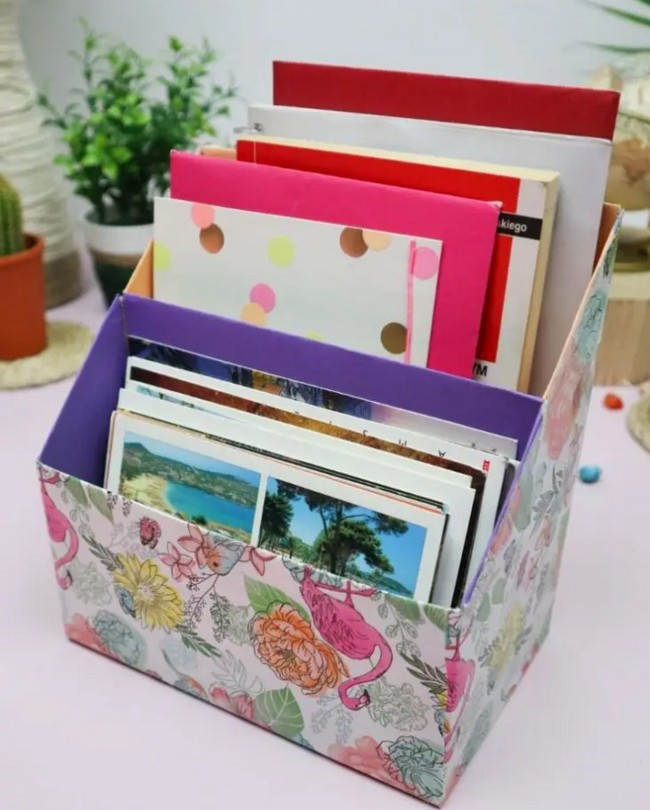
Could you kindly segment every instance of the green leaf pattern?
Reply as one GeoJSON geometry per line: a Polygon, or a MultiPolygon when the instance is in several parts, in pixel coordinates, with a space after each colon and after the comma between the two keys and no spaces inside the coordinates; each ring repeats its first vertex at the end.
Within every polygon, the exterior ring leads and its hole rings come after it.
{"type": "Polygon", "coordinates": [[[107,494],[102,490],[93,486],[88,486],[87,491],[87,495],[90,501],[95,507],[99,513],[112,523],[113,521],[113,514],[109,504],[107,494]]]}
{"type": "Polygon", "coordinates": [[[254,701],[256,717],[273,731],[280,735],[291,739],[301,734],[304,729],[304,721],[300,707],[289,688],[279,690],[267,691],[258,696],[254,701]]]}
{"type": "Polygon", "coordinates": [[[278,604],[287,604],[292,606],[306,621],[310,621],[310,616],[306,609],[298,602],[290,598],[287,594],[280,590],[261,581],[245,577],[245,586],[249,601],[251,606],[255,612],[263,614],[267,613],[272,606],[278,604]]]}
{"type": "Polygon", "coordinates": [[[89,501],[82,483],[77,479],[73,477],[69,477],[65,482],[64,486],[66,490],[79,505],[86,508],[89,507],[89,501]]]}

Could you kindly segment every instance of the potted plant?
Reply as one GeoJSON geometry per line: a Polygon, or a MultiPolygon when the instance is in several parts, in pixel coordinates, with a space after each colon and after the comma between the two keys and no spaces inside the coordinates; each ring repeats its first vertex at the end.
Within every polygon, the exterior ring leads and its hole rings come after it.
{"type": "Polygon", "coordinates": [[[22,208],[18,193],[4,178],[0,177],[0,361],[10,361],[38,354],[46,348],[45,287],[43,265],[43,241],[40,236],[22,233],[22,208]]]}
{"type": "Polygon", "coordinates": [[[210,81],[210,69],[217,59],[216,52],[205,40],[200,47],[188,46],[172,35],[168,40],[163,72],[149,77],[150,64],[126,43],[113,43],[92,31],[84,20],[82,53],[72,53],[80,68],[82,86],[72,92],[82,100],[74,100],[61,111],[43,94],[40,101],[50,114],[47,123],[59,129],[66,149],[57,157],[76,193],[91,204],[84,220],[85,237],[94,260],[96,274],[108,304],[124,287],[152,235],[153,197],[167,193],[169,186],[169,154],[172,149],[187,149],[195,146],[200,136],[217,136],[213,122],[217,117],[230,115],[229,100],[235,96],[232,85],[224,87],[210,81]]]}
{"type": "Polygon", "coordinates": [[[19,0],[0,0],[0,171],[21,195],[24,228],[38,231],[44,243],[43,259],[47,308],[56,307],[78,297],[81,292],[81,261],[75,241],[74,226],[65,202],[68,191],[54,163],[55,143],[51,133],[42,129],[43,113],[38,104],[38,93],[30,74],[19,29],[19,0]]]}

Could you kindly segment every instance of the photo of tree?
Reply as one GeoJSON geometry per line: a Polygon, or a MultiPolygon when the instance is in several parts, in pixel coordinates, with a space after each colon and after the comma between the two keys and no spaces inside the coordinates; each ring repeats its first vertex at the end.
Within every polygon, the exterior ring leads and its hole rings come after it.
{"type": "Polygon", "coordinates": [[[400,595],[413,597],[426,539],[426,529],[397,518],[275,479],[269,477],[267,486],[261,522],[259,546],[299,561],[308,563],[342,577],[348,577],[400,595]]]}

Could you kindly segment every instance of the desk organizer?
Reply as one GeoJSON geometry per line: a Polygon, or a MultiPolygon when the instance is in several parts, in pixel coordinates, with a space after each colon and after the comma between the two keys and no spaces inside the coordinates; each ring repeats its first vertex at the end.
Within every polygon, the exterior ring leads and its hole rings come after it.
{"type": "Polygon", "coordinates": [[[68,638],[437,807],[452,790],[526,672],[549,631],[562,554],[620,221],[618,208],[604,206],[596,268],[545,396],[540,399],[275,333],[146,299],[151,293],[151,255],[145,253],[127,293],[115,300],[42,452],[38,474],[68,638]],[[236,552],[216,546],[227,562],[227,573],[189,588],[179,565],[179,538],[189,538],[200,555],[207,536],[197,527],[102,489],[110,417],[125,373],[128,334],[324,386],[342,384],[350,394],[389,401],[394,390],[406,391],[414,410],[518,437],[522,458],[479,572],[458,609],[444,609],[342,581],[326,587],[314,569],[242,544],[236,552]]]}

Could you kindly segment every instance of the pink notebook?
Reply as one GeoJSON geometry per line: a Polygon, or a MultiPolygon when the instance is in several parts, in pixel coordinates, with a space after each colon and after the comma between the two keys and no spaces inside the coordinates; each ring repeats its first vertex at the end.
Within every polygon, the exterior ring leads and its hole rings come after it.
{"type": "Polygon", "coordinates": [[[438,194],[256,164],[252,164],[182,152],[171,152],[171,198],[212,205],[345,225],[353,224],[356,228],[437,239],[443,243],[439,272],[437,295],[429,349],[428,368],[468,378],[472,376],[496,232],[499,210],[496,204],[469,200],[438,194]]]}

